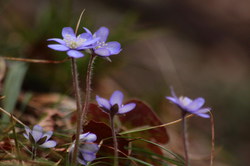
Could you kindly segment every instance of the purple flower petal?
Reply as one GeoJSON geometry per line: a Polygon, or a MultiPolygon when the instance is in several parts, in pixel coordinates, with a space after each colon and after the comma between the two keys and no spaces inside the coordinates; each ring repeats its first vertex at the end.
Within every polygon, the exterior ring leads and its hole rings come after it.
{"type": "Polygon", "coordinates": [[[33,137],[36,143],[40,138],[41,140],[41,138],[43,134],[43,128],[39,125],[35,125],[33,128],[32,132],[31,133],[31,134],[33,137]]]}
{"type": "Polygon", "coordinates": [[[123,106],[123,107],[119,109],[118,114],[123,114],[128,112],[132,110],[136,107],[136,104],[134,103],[130,103],[123,106]]]}
{"type": "Polygon", "coordinates": [[[109,50],[111,54],[116,54],[120,53],[121,49],[121,46],[119,42],[113,41],[115,42],[111,42],[105,43],[108,45],[104,46],[109,50]]]}
{"type": "Polygon", "coordinates": [[[64,29],[63,27],[62,34],[63,38],[68,38],[70,36],[75,38],[76,36],[73,29],[70,27],[65,27],[64,29]]]}
{"type": "Polygon", "coordinates": [[[83,153],[96,153],[99,149],[98,145],[94,143],[88,143],[84,144],[84,145],[80,147],[80,151],[83,153]]]}
{"type": "Polygon", "coordinates": [[[175,93],[173,87],[170,87],[171,94],[174,98],[178,98],[175,93]]]}
{"type": "Polygon", "coordinates": [[[99,41],[102,42],[106,42],[107,38],[109,34],[109,29],[105,27],[101,27],[94,33],[93,37],[99,37],[100,38],[99,41]]]}
{"type": "Polygon", "coordinates": [[[25,127],[26,134],[29,135],[30,132],[31,134],[31,129],[29,127],[25,127]]]}
{"type": "Polygon", "coordinates": [[[92,35],[88,33],[83,33],[79,35],[80,37],[80,38],[88,40],[92,38],[92,35]]]}
{"type": "MultiPolygon", "coordinates": [[[[85,42],[84,42],[82,46],[85,46],[96,43],[99,39],[100,38],[94,38],[90,40],[89,40],[85,42]]],[[[93,45],[93,47],[94,47],[94,46],[93,45]]]]}
{"type": "Polygon", "coordinates": [[[44,133],[42,137],[46,137],[45,136],[47,137],[46,140],[46,141],[50,139],[53,134],[53,131],[49,131],[45,133],[45,135],[44,133]]]}
{"type": "Polygon", "coordinates": [[[198,98],[194,100],[188,105],[187,106],[189,110],[196,110],[203,106],[205,102],[205,100],[204,99],[200,97],[201,98],[198,98]]]}
{"type": "Polygon", "coordinates": [[[52,44],[48,45],[49,48],[59,51],[68,51],[69,49],[67,46],[59,44],[52,44]]]}
{"type": "Polygon", "coordinates": [[[210,111],[212,109],[210,108],[204,108],[200,109],[196,112],[199,113],[206,113],[210,111]]]}
{"type": "Polygon", "coordinates": [[[106,48],[99,48],[94,50],[95,54],[102,56],[110,56],[111,55],[110,51],[106,48]]]}
{"type": "Polygon", "coordinates": [[[115,91],[112,95],[110,99],[110,103],[112,106],[116,104],[118,104],[119,108],[121,106],[123,101],[123,97],[124,97],[122,92],[120,91],[115,91]]]}
{"type": "Polygon", "coordinates": [[[204,118],[209,118],[210,116],[211,115],[200,113],[195,113],[196,115],[204,118]]]}
{"type": "Polygon", "coordinates": [[[91,31],[88,29],[84,27],[83,28],[87,33],[92,35],[91,31]]]}
{"type": "Polygon", "coordinates": [[[109,110],[111,107],[111,106],[108,100],[105,99],[98,96],[96,96],[96,100],[99,106],[102,107],[103,107],[109,110]]]}
{"type": "Polygon", "coordinates": [[[23,133],[23,136],[27,139],[29,139],[29,136],[25,133],[23,133]]]}
{"type": "MultiPolygon", "coordinates": [[[[87,165],[87,162],[84,160],[78,157],[77,159],[78,163],[82,164],[83,165],[87,165]]],[[[81,153],[80,155],[82,155],[81,153]]],[[[83,159],[83,156],[82,157],[83,159]]]]}
{"type": "Polygon", "coordinates": [[[51,140],[49,141],[47,141],[41,145],[39,146],[45,148],[50,148],[55,147],[57,143],[55,141],[51,140]]]}
{"type": "Polygon", "coordinates": [[[79,51],[75,50],[69,50],[67,53],[67,55],[73,58],[79,58],[84,56],[84,54],[79,51]]]}
{"type": "Polygon", "coordinates": [[[179,102],[178,98],[170,97],[167,96],[166,99],[170,100],[172,103],[176,104],[180,103],[179,102]]]}
{"type": "Polygon", "coordinates": [[[82,153],[84,160],[85,160],[89,162],[95,160],[96,156],[95,154],[91,153],[84,153],[83,155],[82,153]]]}
{"type": "Polygon", "coordinates": [[[88,142],[92,142],[96,141],[97,137],[95,134],[91,133],[87,132],[89,133],[81,134],[80,136],[80,140],[82,140],[88,142]]]}
{"type": "Polygon", "coordinates": [[[53,38],[46,40],[49,41],[53,41],[57,42],[62,45],[65,45],[65,41],[61,39],[57,38],[53,38]]]}

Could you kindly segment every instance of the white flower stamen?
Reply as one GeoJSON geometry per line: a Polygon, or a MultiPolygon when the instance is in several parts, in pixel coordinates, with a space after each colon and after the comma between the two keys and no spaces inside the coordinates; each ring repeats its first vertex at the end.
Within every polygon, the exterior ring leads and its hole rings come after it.
{"type": "Polygon", "coordinates": [[[97,47],[96,45],[95,49],[101,48],[106,46],[108,45],[104,42],[97,41],[97,47]]]}
{"type": "Polygon", "coordinates": [[[63,39],[65,42],[67,47],[72,48],[70,49],[75,49],[81,46],[82,45],[84,45],[82,44],[88,40],[84,38],[81,38],[80,34],[76,39],[75,37],[70,35],[65,35],[67,36],[63,39]]]}

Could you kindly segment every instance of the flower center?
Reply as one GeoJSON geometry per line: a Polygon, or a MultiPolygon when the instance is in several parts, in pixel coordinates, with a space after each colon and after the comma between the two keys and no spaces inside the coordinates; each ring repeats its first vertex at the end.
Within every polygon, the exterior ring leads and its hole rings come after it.
{"type": "Polygon", "coordinates": [[[104,42],[97,41],[97,47],[96,45],[95,49],[101,48],[106,46],[108,45],[104,42]]]}
{"type": "Polygon", "coordinates": [[[65,42],[67,47],[72,48],[70,49],[75,49],[81,46],[82,45],[84,45],[82,44],[88,40],[83,38],[82,39],[79,35],[76,39],[75,37],[70,35],[65,35],[67,36],[63,39],[65,42]]]}
{"type": "Polygon", "coordinates": [[[181,96],[180,95],[179,100],[183,105],[184,106],[190,105],[189,104],[193,101],[191,100],[186,97],[181,96]]]}

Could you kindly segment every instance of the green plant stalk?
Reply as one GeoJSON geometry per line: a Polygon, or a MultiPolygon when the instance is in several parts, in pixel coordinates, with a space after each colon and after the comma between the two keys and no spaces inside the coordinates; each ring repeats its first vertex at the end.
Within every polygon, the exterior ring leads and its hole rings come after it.
{"type": "Polygon", "coordinates": [[[32,160],[35,160],[37,152],[37,147],[38,146],[34,145],[32,147],[32,160]]]}
{"type": "Polygon", "coordinates": [[[81,134],[81,130],[82,122],[80,114],[81,116],[82,105],[81,100],[82,102],[80,91],[78,76],[77,66],[76,61],[74,58],[71,58],[71,64],[72,76],[74,91],[76,100],[77,112],[77,122],[76,137],[75,145],[72,158],[72,164],[76,166],[78,153],[79,135],[81,134]]]}
{"type": "Polygon", "coordinates": [[[187,129],[186,120],[185,115],[186,117],[186,112],[184,111],[182,111],[182,121],[183,135],[183,143],[184,147],[185,159],[185,166],[189,166],[189,160],[188,151],[188,147],[187,142],[188,144],[187,135],[187,129]]]}
{"type": "Polygon", "coordinates": [[[13,124],[13,130],[12,128],[14,138],[15,146],[16,151],[18,160],[19,160],[19,164],[22,165],[21,162],[21,158],[19,146],[16,133],[15,126],[15,119],[14,121],[13,116],[11,116],[12,126],[13,124]]]}
{"type": "Polygon", "coordinates": [[[77,77],[76,63],[72,61],[72,73],[73,77],[77,103],[77,130],[75,138],[75,145],[73,153],[72,161],[74,166],[76,163],[77,158],[78,154],[79,138],[82,131],[82,125],[86,123],[86,117],[87,115],[90,98],[91,88],[91,84],[92,68],[94,61],[96,57],[95,55],[91,55],[88,65],[86,79],[86,84],[85,99],[84,106],[82,106],[80,92],[79,83],[77,77]]]}
{"type": "Polygon", "coordinates": [[[114,166],[118,166],[119,165],[118,158],[118,143],[115,131],[114,122],[114,116],[111,112],[109,115],[110,119],[110,125],[112,132],[113,141],[114,151],[114,166]]]}

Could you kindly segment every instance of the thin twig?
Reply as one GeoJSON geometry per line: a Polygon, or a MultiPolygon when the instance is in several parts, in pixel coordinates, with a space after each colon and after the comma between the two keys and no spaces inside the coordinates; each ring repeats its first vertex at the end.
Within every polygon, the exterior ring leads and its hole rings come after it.
{"type": "Polygon", "coordinates": [[[36,63],[44,63],[49,64],[49,63],[53,64],[57,64],[65,62],[69,60],[69,58],[66,58],[62,60],[56,61],[49,60],[33,59],[20,58],[12,57],[8,57],[0,56],[0,58],[2,58],[6,60],[17,61],[25,62],[36,63]]]}
{"type": "Polygon", "coordinates": [[[11,118],[20,124],[25,127],[27,127],[27,126],[13,115],[6,111],[0,107],[0,111],[4,113],[11,118]]]}
{"type": "Polygon", "coordinates": [[[80,25],[80,23],[82,19],[83,13],[85,12],[85,8],[81,13],[76,26],[75,33],[76,35],[78,30],[78,29],[80,25]]]}
{"type": "Polygon", "coordinates": [[[183,135],[183,141],[185,156],[185,166],[189,166],[189,162],[188,151],[188,146],[187,142],[188,144],[187,140],[188,142],[187,137],[187,130],[186,117],[185,119],[186,112],[184,111],[182,111],[182,121],[183,135]]]}
{"type": "MultiPolygon", "coordinates": [[[[118,133],[121,135],[129,134],[132,133],[144,131],[153,129],[163,127],[169,126],[175,124],[176,124],[182,121],[182,118],[178,119],[174,121],[160,125],[149,127],[140,128],[126,131],[124,132],[118,133]]],[[[185,116],[186,119],[189,118],[193,117],[194,115],[195,114],[191,114],[187,116],[185,116]]]]}

